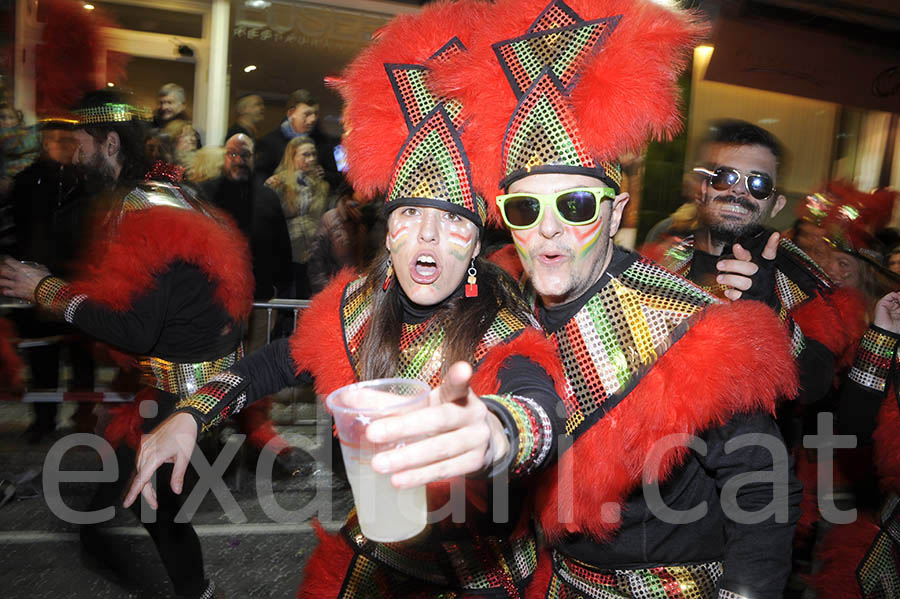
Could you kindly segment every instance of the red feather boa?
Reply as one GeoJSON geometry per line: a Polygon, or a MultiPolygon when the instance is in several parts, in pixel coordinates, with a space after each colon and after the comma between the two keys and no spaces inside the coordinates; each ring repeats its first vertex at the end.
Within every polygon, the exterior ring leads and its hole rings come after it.
{"type": "Polygon", "coordinates": [[[540,522],[547,537],[552,540],[569,533],[585,533],[598,540],[608,539],[619,524],[598,518],[598,508],[609,503],[620,504],[641,484],[642,476],[663,481],[684,460],[687,448],[669,451],[657,473],[643,472],[644,460],[659,439],[672,434],[695,434],[724,423],[735,414],[760,410],[773,413],[778,398],[794,396],[798,383],[796,370],[785,328],[767,306],[755,301],[707,307],[702,317],[677,343],[662,356],[626,399],[607,416],[589,430],[562,456],[559,465],[544,474],[538,488],[537,503],[540,522]],[[562,482],[558,480],[558,467],[573,473],[562,482]],[[563,514],[569,522],[559,522],[560,502],[567,508],[563,514]],[[604,468],[596,469],[597,462],[603,462],[604,468]]]}
{"type": "Polygon", "coordinates": [[[515,245],[510,243],[495,251],[488,255],[487,259],[501,268],[515,280],[519,281],[523,275],[524,269],[517,251],[515,245]]]}
{"type": "Polygon", "coordinates": [[[83,271],[72,284],[73,293],[88,295],[91,299],[117,311],[128,311],[137,296],[154,285],[154,277],[177,259],[200,267],[216,286],[215,298],[233,319],[242,321],[250,314],[253,298],[253,280],[247,243],[229,218],[217,212],[218,221],[193,211],[170,207],[156,207],[144,210],[126,213],[112,239],[102,234],[89,247],[83,271]]]}
{"type": "Polygon", "coordinates": [[[885,491],[900,494],[900,434],[900,411],[895,391],[892,389],[883,402],[879,414],[877,427],[873,435],[875,460],[875,465],[880,478],[880,485],[885,491]]]}
{"type": "Polygon", "coordinates": [[[822,562],[822,569],[809,578],[810,585],[815,589],[817,599],[863,599],[856,574],[857,565],[862,561],[880,529],[876,522],[867,516],[861,515],[857,521],[848,525],[837,526],[829,530],[822,542],[818,555],[822,562]]]}
{"type": "Polygon", "coordinates": [[[802,331],[805,337],[813,339],[823,344],[836,358],[836,371],[850,366],[854,358],[856,347],[867,327],[865,300],[859,292],[851,288],[838,288],[825,296],[817,296],[807,301],[791,311],[791,316],[802,331]]]}
{"type": "Polygon", "coordinates": [[[332,535],[327,533],[318,521],[314,520],[313,524],[319,543],[313,552],[304,570],[304,578],[296,594],[296,599],[315,599],[334,598],[338,597],[345,577],[355,553],[340,533],[332,535]]]}

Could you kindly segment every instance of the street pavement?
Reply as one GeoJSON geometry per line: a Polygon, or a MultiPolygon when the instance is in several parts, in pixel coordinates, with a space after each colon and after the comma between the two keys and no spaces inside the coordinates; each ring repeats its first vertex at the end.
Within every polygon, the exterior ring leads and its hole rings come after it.
{"type": "MultiPolygon", "coordinates": [[[[31,418],[29,405],[16,402],[0,402],[0,478],[15,484],[15,492],[0,508],[0,546],[3,574],[2,596],[9,599],[80,598],[154,599],[174,596],[152,541],[130,511],[119,510],[113,520],[103,525],[110,527],[110,550],[133,556],[127,589],[93,566],[82,556],[76,525],[64,521],[48,502],[54,490],[44,488],[44,475],[54,470],[47,454],[74,433],[67,421],[73,407],[64,403],[58,419],[60,428],[54,436],[37,445],[27,445],[23,434],[31,418]]],[[[325,469],[307,478],[279,472],[271,482],[271,496],[257,492],[258,452],[245,446],[226,428],[203,442],[212,463],[213,450],[225,446],[238,452],[222,478],[235,503],[224,507],[213,493],[207,491],[192,520],[203,545],[206,574],[232,598],[292,598],[302,579],[303,567],[316,542],[309,512],[318,505],[317,515],[327,530],[336,531],[353,503],[348,487],[325,469]]],[[[280,432],[293,444],[324,458],[332,450],[319,440],[327,437],[328,430],[308,424],[299,425],[277,405],[273,415],[280,432]]],[[[101,458],[94,449],[81,445],[64,452],[59,469],[84,473],[101,469],[101,458]]],[[[63,482],[58,484],[61,501],[72,510],[84,510],[94,490],[91,482],[63,482]]],[[[12,485],[0,482],[0,503],[12,485]]]]}

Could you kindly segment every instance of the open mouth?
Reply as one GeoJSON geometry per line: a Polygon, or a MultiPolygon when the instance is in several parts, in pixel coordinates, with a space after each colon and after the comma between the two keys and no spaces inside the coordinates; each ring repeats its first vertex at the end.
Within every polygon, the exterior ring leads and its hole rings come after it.
{"type": "Polygon", "coordinates": [[[542,263],[548,265],[553,265],[563,261],[567,256],[564,254],[551,251],[545,251],[547,252],[542,252],[537,255],[537,260],[542,263]]]}
{"type": "Polygon", "coordinates": [[[414,282],[425,285],[430,284],[437,280],[440,274],[440,267],[436,258],[433,254],[424,252],[417,255],[411,265],[410,274],[414,282]]]}

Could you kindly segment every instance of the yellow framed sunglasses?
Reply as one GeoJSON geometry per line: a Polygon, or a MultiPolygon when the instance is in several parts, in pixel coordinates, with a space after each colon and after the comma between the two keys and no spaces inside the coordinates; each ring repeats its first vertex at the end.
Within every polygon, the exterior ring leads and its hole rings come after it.
{"type": "Polygon", "coordinates": [[[558,219],[565,224],[576,226],[591,224],[597,220],[601,203],[605,200],[613,200],[616,191],[609,187],[584,187],[545,194],[533,193],[515,193],[499,195],[495,199],[507,228],[518,230],[531,228],[541,222],[546,205],[551,205],[558,219]]]}

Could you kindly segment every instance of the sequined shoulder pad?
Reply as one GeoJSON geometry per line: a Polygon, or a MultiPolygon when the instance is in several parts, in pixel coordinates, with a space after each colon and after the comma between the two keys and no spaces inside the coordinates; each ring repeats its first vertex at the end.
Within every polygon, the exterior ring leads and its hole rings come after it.
{"type": "Polygon", "coordinates": [[[782,239],[779,246],[776,275],[776,292],[784,308],[790,311],[822,292],[826,291],[832,287],[831,281],[818,264],[790,240],[782,239]]]}
{"type": "Polygon", "coordinates": [[[537,323],[524,321],[507,308],[503,306],[475,349],[474,356],[476,366],[480,363],[490,350],[499,345],[513,340],[528,328],[537,328],[537,323]]]}
{"type": "Polygon", "coordinates": [[[369,324],[373,305],[373,289],[365,284],[365,277],[360,277],[347,285],[344,290],[341,302],[341,317],[345,347],[350,361],[357,375],[360,376],[360,367],[358,361],[358,352],[364,337],[369,328],[369,324]]]}

